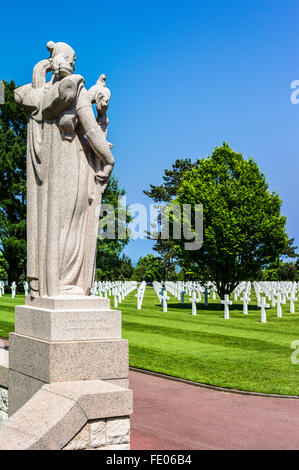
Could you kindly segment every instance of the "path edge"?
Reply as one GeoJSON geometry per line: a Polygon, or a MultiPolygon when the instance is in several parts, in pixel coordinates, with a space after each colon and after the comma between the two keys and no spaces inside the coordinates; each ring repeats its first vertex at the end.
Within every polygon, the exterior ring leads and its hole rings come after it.
{"type": "Polygon", "coordinates": [[[158,378],[162,378],[168,380],[182,383],[198,387],[216,391],[226,393],[230,393],[240,395],[254,396],[267,398],[286,399],[291,399],[298,400],[299,396],[273,394],[269,394],[256,392],[244,391],[236,389],[232,389],[221,387],[211,385],[180,378],[161,373],[140,368],[132,367],[130,365],[130,371],[141,373],[146,375],[150,375],[158,378]]]}

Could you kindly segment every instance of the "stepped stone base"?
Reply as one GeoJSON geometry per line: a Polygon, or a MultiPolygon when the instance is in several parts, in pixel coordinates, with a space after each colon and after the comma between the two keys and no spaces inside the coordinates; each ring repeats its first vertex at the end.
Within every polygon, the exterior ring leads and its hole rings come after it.
{"type": "Polygon", "coordinates": [[[17,306],[15,310],[15,333],[10,334],[9,345],[10,349],[9,360],[9,417],[13,414],[22,406],[42,387],[46,384],[61,382],[71,382],[101,380],[119,386],[127,387],[129,370],[128,341],[121,339],[121,311],[110,310],[110,300],[92,296],[40,298],[26,296],[26,306],[17,306]]]}
{"type": "Polygon", "coordinates": [[[97,381],[61,382],[45,385],[12,416],[0,426],[0,450],[58,450],[67,449],[72,450],[87,449],[108,450],[129,449],[130,431],[129,417],[132,412],[132,391],[125,388],[110,384],[101,380],[97,381]]]}

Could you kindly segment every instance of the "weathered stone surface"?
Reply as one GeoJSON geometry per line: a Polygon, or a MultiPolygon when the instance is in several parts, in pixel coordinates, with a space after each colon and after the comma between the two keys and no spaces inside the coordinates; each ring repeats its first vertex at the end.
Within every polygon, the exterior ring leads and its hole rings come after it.
{"type": "Polygon", "coordinates": [[[38,380],[34,378],[12,370],[10,368],[9,373],[9,402],[8,413],[10,417],[12,415],[20,408],[45,384],[45,382],[38,380]]]}
{"type": "Polygon", "coordinates": [[[133,396],[132,391],[100,380],[96,380],[94,381],[64,382],[45,385],[43,389],[54,393],[54,392],[69,399],[76,401],[86,416],[88,420],[95,420],[95,419],[130,415],[133,410],[133,396]]]}
{"type": "Polygon", "coordinates": [[[64,450],[86,450],[90,448],[90,425],[88,422],[83,428],[63,449],[64,450]]]}
{"type": "Polygon", "coordinates": [[[92,448],[97,448],[105,446],[106,442],[106,420],[99,420],[90,423],[90,444],[92,448]]]}
{"type": "Polygon", "coordinates": [[[15,333],[44,340],[55,341],[61,341],[90,340],[114,338],[121,339],[121,312],[113,310],[70,309],[67,312],[63,310],[54,310],[25,306],[17,306],[15,309],[15,333]]]}
{"type": "Polygon", "coordinates": [[[119,339],[113,340],[50,342],[23,336],[15,333],[10,333],[10,369],[35,378],[48,383],[64,381],[116,379],[123,378],[128,378],[128,341],[119,339]]]}
{"type": "Polygon", "coordinates": [[[51,392],[41,389],[21,408],[12,416],[9,419],[4,425],[19,432],[35,437],[35,441],[30,447],[35,450],[45,448],[50,449],[59,449],[65,446],[78,432],[86,423],[86,417],[82,411],[74,401],[51,392]]]}
{"type": "MultiPolygon", "coordinates": [[[[8,411],[9,417],[13,414],[31,398],[39,389],[43,387],[46,383],[20,373],[10,370],[9,372],[10,382],[9,393],[10,399],[8,411]]],[[[105,382],[125,388],[128,388],[128,379],[119,379],[115,380],[103,380],[105,382]]]]}
{"type": "Polygon", "coordinates": [[[109,383],[120,386],[120,387],[129,388],[129,379],[109,379],[107,380],[103,379],[109,383]]]}
{"type": "Polygon", "coordinates": [[[66,310],[64,311],[73,310],[110,310],[110,299],[104,299],[97,296],[82,296],[60,295],[62,296],[50,297],[38,297],[26,296],[25,300],[25,304],[30,307],[41,308],[52,310],[66,310]]]}
{"type": "Polygon", "coordinates": [[[124,417],[118,418],[102,419],[88,422],[88,423],[63,450],[130,450],[130,421],[129,417],[125,416],[124,417]]]}
{"type": "Polygon", "coordinates": [[[0,427],[0,450],[6,449],[39,450],[47,449],[52,450],[79,450],[88,449],[111,450],[129,449],[129,433],[130,427],[128,415],[124,414],[123,417],[103,419],[101,403],[106,402],[107,394],[110,394],[111,408],[113,413],[113,403],[118,396],[119,400],[118,407],[123,403],[123,413],[127,413],[128,409],[126,403],[122,401],[123,396],[132,392],[102,381],[56,383],[45,385],[20,409],[4,423],[0,427]],[[89,419],[86,415],[92,408],[90,402],[91,398],[95,401],[92,414],[93,419],[89,419]]]}
{"type": "Polygon", "coordinates": [[[130,418],[124,418],[116,419],[118,418],[107,419],[106,430],[106,441],[107,445],[124,444],[128,444],[130,441],[130,418]]]}
{"type": "MultiPolygon", "coordinates": [[[[8,420],[0,425],[0,450],[20,450],[29,449],[36,442],[36,438],[32,434],[28,434],[20,431],[16,429],[13,429],[7,426],[8,420]]],[[[42,450],[46,450],[45,448],[42,450]]]]}

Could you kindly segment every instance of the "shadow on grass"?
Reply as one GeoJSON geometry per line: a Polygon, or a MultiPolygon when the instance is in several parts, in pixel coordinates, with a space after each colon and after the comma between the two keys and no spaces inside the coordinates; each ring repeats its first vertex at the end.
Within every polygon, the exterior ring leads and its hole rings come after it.
{"type": "MultiPolygon", "coordinates": [[[[204,304],[197,303],[197,310],[206,311],[222,311],[224,310],[223,306],[219,303],[220,304],[210,304],[207,306],[202,305],[204,304]]],[[[192,308],[190,303],[180,304],[182,303],[168,303],[168,308],[171,308],[183,310],[189,310],[192,308]]],[[[234,304],[229,307],[230,312],[231,311],[243,311],[243,304],[234,304]]],[[[248,311],[260,311],[260,308],[255,305],[248,305],[248,311]]],[[[160,307],[159,303],[155,306],[160,307]]]]}

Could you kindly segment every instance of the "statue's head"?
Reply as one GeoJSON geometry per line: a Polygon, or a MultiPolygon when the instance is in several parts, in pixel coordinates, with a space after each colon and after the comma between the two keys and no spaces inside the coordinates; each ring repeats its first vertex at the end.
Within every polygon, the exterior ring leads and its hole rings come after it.
{"type": "Polygon", "coordinates": [[[62,79],[68,75],[70,75],[74,72],[76,56],[75,57],[75,52],[68,44],[61,42],[55,43],[52,41],[47,42],[47,48],[51,54],[50,59],[51,66],[53,73],[58,80],[62,79]]]}
{"type": "Polygon", "coordinates": [[[106,77],[103,73],[97,81],[96,85],[92,88],[92,94],[93,96],[91,100],[95,103],[97,111],[99,115],[102,115],[107,111],[109,103],[111,97],[111,93],[110,91],[106,86],[106,77]]]}

